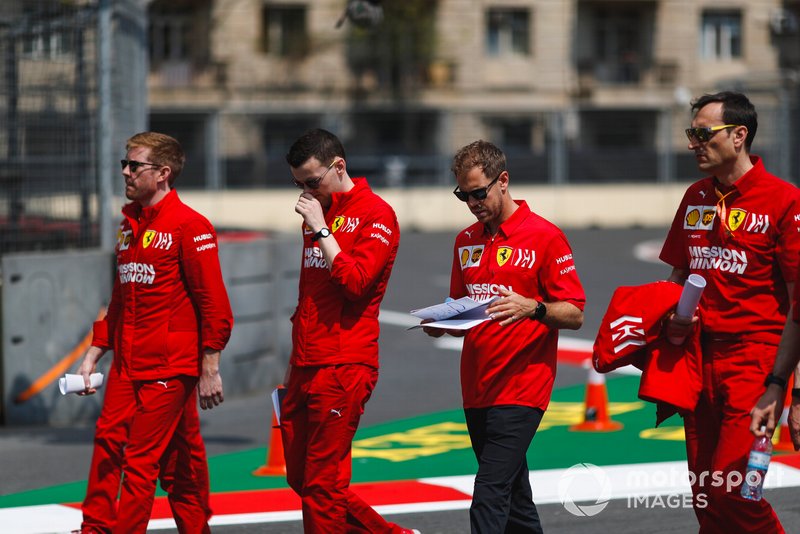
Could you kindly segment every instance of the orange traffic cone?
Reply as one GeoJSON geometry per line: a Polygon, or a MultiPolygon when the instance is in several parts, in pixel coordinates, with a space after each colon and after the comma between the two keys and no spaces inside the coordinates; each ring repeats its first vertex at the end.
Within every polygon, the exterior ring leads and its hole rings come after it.
{"type": "Polygon", "coordinates": [[[773,449],[777,451],[795,452],[788,425],[788,418],[789,408],[791,404],[791,389],[793,386],[793,375],[790,379],[780,420],[778,431],[776,432],[777,436],[773,436],[773,449]]]}
{"type": "Polygon", "coordinates": [[[605,432],[616,431],[622,429],[623,425],[621,423],[610,420],[608,412],[608,398],[604,375],[600,374],[590,365],[585,401],[584,421],[569,428],[570,431],[582,431],[605,432]]]}
{"type": "Polygon", "coordinates": [[[253,471],[252,475],[259,476],[277,476],[286,474],[286,467],[281,432],[275,411],[273,409],[272,418],[272,428],[269,446],[266,460],[266,464],[253,471]]]}

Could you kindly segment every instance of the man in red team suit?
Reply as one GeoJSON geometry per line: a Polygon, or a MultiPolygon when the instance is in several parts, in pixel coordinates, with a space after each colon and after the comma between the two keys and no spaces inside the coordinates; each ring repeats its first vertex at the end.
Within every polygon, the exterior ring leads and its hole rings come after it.
{"type": "MultiPolygon", "coordinates": [[[[751,440],[749,414],[767,383],[778,383],[770,373],[789,307],[789,296],[796,277],[800,245],[798,188],[768,173],[759,157],[749,154],[758,124],[755,108],[745,95],[729,91],[701,97],[692,104],[693,120],[686,133],[700,170],[708,175],[688,188],[677,211],[659,258],[673,267],[670,280],[683,284],[690,273],[702,275],[707,283],[700,304],[703,389],[695,410],[684,418],[688,466],[692,476],[695,511],[702,532],[784,532],[777,517],[767,500],[751,501],[740,497],[738,480],[744,475],[751,440]]],[[[665,328],[670,338],[685,336],[700,323],[671,315],[665,328]]]]}
{"type": "Polygon", "coordinates": [[[285,454],[288,483],[302,499],[304,532],[325,534],[349,532],[380,533],[413,533],[386,521],[349,489],[351,474],[351,444],[361,416],[378,378],[378,312],[399,246],[399,227],[393,209],[370,189],[365,178],[351,178],[347,172],[344,147],[336,136],[322,129],[313,129],[305,133],[292,145],[286,157],[296,186],[302,190],[294,210],[303,217],[303,246],[298,305],[291,319],[293,348],[285,380],[286,392],[282,404],[280,423],[285,454]]]}
{"type": "Polygon", "coordinates": [[[126,197],[133,202],[125,205],[116,248],[117,273],[106,318],[95,323],[92,347],[87,351],[80,368],[90,394],[88,376],[106,351],[112,349],[115,355],[97,433],[85,513],[84,530],[96,529],[124,533],[145,532],[151,512],[159,470],[181,532],[203,532],[208,530],[208,471],[195,403],[195,391],[199,392],[201,409],[210,409],[223,401],[222,381],[219,373],[219,357],[229,338],[233,320],[220,269],[215,229],[205,218],[181,202],[172,187],[186,160],[178,141],[161,133],[143,132],[128,139],[126,159],[122,161],[126,197]],[[118,484],[118,455],[122,449],[123,479],[116,524],[113,517],[100,517],[87,525],[87,510],[113,516],[114,484],[118,484]]]}
{"type": "Polygon", "coordinates": [[[496,298],[487,308],[490,319],[465,332],[424,327],[425,332],[434,337],[444,335],[465,336],[461,360],[461,381],[464,411],[472,445],[478,464],[470,513],[472,533],[543,532],[530,487],[526,453],[549,402],[555,378],[558,329],[578,329],[582,325],[585,296],[576,272],[571,249],[561,230],[530,210],[526,202],[512,200],[505,155],[497,146],[485,141],[475,141],[458,151],[451,166],[458,185],[453,193],[465,203],[478,221],[458,234],[455,242],[450,291],[452,299],[468,296],[480,301],[496,298]]]}

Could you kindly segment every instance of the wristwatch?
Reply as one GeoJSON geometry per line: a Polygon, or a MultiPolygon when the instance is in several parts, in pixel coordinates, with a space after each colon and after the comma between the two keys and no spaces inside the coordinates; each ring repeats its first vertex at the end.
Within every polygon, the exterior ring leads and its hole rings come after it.
{"type": "Polygon", "coordinates": [[[786,380],[771,373],[769,373],[766,377],[764,381],[764,386],[767,387],[772,384],[778,385],[781,389],[785,390],[787,386],[787,382],[786,380]]]}
{"type": "Polygon", "coordinates": [[[311,241],[314,242],[318,241],[319,239],[327,237],[331,235],[331,231],[327,228],[323,228],[317,232],[312,236],[311,241]]]}
{"type": "Polygon", "coordinates": [[[531,317],[534,320],[541,320],[546,315],[547,311],[545,304],[542,302],[537,302],[537,305],[531,317]]]}

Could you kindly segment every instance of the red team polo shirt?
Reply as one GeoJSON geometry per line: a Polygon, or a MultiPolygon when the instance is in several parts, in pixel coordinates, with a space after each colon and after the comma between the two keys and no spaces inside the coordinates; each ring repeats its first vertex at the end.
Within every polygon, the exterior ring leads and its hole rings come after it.
{"type": "Polygon", "coordinates": [[[735,182],[731,190],[720,191],[717,178],[707,177],[695,183],[687,190],[676,214],[660,255],[661,259],[673,267],[701,275],[708,281],[700,305],[703,315],[703,331],[708,333],[741,334],[750,340],[778,344],[789,307],[786,284],[796,279],[800,246],[800,197],[795,186],[767,172],[760,157],[750,156],[754,167],[735,182]],[[719,193],[725,195],[725,224],[719,223],[723,209],[717,207],[719,193]]]}
{"type": "MultiPolygon", "coordinates": [[[[481,223],[477,222],[458,234],[455,242],[450,294],[454,298],[468,296],[476,300],[484,300],[500,294],[498,289],[502,287],[526,297],[548,302],[567,301],[583,310],[585,296],[576,272],[571,249],[564,234],[554,225],[531,211],[525,201],[515,201],[520,206],[501,226],[493,238],[481,223]]],[[[539,321],[524,319],[503,327],[494,321],[486,321],[469,330],[464,338],[461,362],[461,379],[464,408],[478,408],[501,405],[522,405],[545,410],[549,403],[556,372],[558,330],[549,328],[539,321]]]]}

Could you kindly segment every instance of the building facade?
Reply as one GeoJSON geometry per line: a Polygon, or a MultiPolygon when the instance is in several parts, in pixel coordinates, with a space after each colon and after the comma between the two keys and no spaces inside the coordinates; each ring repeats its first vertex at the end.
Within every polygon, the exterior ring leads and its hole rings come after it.
{"type": "Polygon", "coordinates": [[[359,28],[349,20],[338,26],[346,0],[154,0],[148,4],[150,70],[148,84],[151,128],[176,134],[187,146],[193,167],[186,171],[194,188],[238,188],[283,185],[289,181],[283,156],[292,140],[309,127],[322,126],[336,132],[346,144],[350,170],[385,185],[449,183],[449,159],[457,148],[479,137],[494,141],[509,154],[509,169],[517,182],[541,183],[669,182],[697,176],[683,133],[691,118],[689,103],[698,95],[728,88],[748,92],[759,109],[761,122],[754,150],[768,157],[771,170],[793,180],[799,176],[800,157],[790,148],[800,142],[797,125],[800,90],[800,0],[619,0],[383,0],[384,20],[376,27],[359,28]]]}

